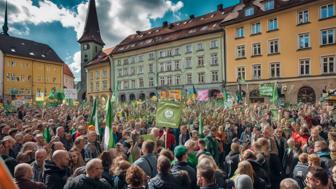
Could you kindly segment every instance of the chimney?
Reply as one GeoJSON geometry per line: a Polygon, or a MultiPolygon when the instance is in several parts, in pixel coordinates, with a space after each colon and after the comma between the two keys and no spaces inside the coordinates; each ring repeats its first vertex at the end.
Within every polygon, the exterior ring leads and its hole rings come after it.
{"type": "Polygon", "coordinates": [[[137,36],[138,35],[141,35],[141,31],[136,31],[137,36]]]}
{"type": "Polygon", "coordinates": [[[193,15],[192,13],[189,17],[191,18],[189,19],[194,19],[195,17],[194,13],[193,15]]]}
{"type": "Polygon", "coordinates": [[[217,7],[217,11],[223,12],[221,11],[225,10],[223,8],[223,4],[218,4],[217,7]]]}
{"type": "Polygon", "coordinates": [[[165,28],[168,27],[168,21],[164,21],[162,25],[164,29],[165,28]]]}

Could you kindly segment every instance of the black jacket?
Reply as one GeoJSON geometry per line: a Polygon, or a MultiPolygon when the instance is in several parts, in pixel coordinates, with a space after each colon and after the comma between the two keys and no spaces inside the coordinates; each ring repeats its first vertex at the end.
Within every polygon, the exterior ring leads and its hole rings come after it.
{"type": "Polygon", "coordinates": [[[238,166],[239,160],[239,154],[240,156],[239,152],[235,153],[231,151],[230,151],[228,155],[225,158],[225,163],[224,165],[226,173],[228,177],[229,178],[233,176],[238,166]]]}
{"type": "Polygon", "coordinates": [[[64,186],[69,176],[69,170],[67,169],[61,169],[54,164],[54,163],[50,161],[46,161],[44,170],[43,175],[43,181],[47,186],[48,189],[63,189],[64,186]]]}
{"type": "Polygon", "coordinates": [[[64,189],[112,189],[111,185],[104,179],[94,179],[87,177],[85,177],[87,176],[83,174],[78,176],[68,180],[68,181],[64,187],[64,189]]]}
{"type": "MultiPolygon", "coordinates": [[[[150,180],[148,184],[148,189],[187,189],[188,187],[188,183],[185,185],[181,179],[178,174],[174,174],[170,173],[166,174],[158,173],[154,178],[150,179],[150,180]]],[[[188,182],[188,177],[187,180],[188,182]]]]}
{"type": "Polygon", "coordinates": [[[195,169],[190,166],[185,162],[178,162],[174,165],[173,166],[171,170],[174,173],[172,174],[176,174],[180,171],[186,171],[188,174],[191,185],[191,188],[196,188],[197,183],[196,182],[196,173],[195,169]]]}
{"type": "Polygon", "coordinates": [[[212,184],[207,186],[201,187],[199,188],[201,189],[220,189],[216,184],[212,184]]]}
{"type": "Polygon", "coordinates": [[[251,164],[255,173],[255,178],[260,178],[265,182],[266,188],[271,188],[271,183],[270,176],[265,167],[264,168],[261,164],[254,160],[248,160],[251,164]]]}
{"type": "Polygon", "coordinates": [[[304,164],[300,162],[298,162],[293,171],[293,177],[298,183],[301,189],[303,189],[305,186],[305,182],[306,176],[308,172],[308,167],[309,169],[308,165],[304,164]]]}

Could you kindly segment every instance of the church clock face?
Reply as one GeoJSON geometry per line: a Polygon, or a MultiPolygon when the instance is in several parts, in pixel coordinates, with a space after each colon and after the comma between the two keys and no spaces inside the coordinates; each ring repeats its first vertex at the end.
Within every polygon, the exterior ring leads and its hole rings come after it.
{"type": "Polygon", "coordinates": [[[86,50],[90,48],[89,44],[84,44],[83,47],[84,50],[86,50]]]}

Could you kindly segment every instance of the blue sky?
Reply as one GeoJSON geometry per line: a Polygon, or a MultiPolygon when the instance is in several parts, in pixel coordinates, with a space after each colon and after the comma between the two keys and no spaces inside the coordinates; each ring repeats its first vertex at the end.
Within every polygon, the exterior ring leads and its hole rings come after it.
{"type": "MultiPolygon", "coordinates": [[[[9,0],[9,33],[13,36],[29,39],[47,44],[51,46],[63,60],[65,63],[69,64],[77,79],[79,78],[80,58],[79,45],[77,41],[81,34],[85,23],[86,11],[89,0],[9,0]]],[[[239,3],[239,0],[96,0],[102,37],[107,47],[111,47],[119,43],[122,39],[138,30],[144,30],[161,25],[163,21],[173,22],[186,19],[192,14],[198,16],[216,10],[217,5],[222,3],[226,7],[239,3]]],[[[3,13],[5,0],[0,0],[0,23],[2,27],[4,17],[3,13]]]]}

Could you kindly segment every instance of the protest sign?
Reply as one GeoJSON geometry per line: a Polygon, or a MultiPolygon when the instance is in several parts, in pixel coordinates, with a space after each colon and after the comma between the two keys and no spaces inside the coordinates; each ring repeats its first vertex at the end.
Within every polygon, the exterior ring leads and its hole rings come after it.
{"type": "Polygon", "coordinates": [[[158,106],[156,114],[156,122],[158,127],[174,128],[178,128],[180,123],[181,118],[182,108],[180,103],[170,102],[165,101],[161,101],[158,106]]]}

